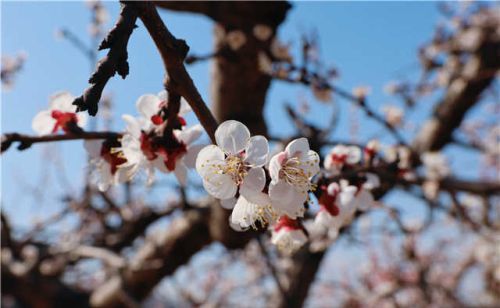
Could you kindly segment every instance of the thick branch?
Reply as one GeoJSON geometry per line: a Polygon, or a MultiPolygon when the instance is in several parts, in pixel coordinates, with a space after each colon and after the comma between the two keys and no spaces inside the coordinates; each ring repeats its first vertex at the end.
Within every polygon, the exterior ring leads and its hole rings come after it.
{"type": "Polygon", "coordinates": [[[1,269],[1,273],[2,295],[10,295],[14,297],[22,307],[88,307],[88,295],[87,293],[72,289],[66,286],[54,277],[44,277],[36,273],[31,272],[26,275],[17,275],[15,271],[11,271],[10,266],[6,264],[2,264],[1,269]]]}
{"type": "Polygon", "coordinates": [[[153,223],[159,219],[172,214],[177,207],[173,207],[165,211],[157,212],[159,211],[146,210],[136,217],[129,221],[125,221],[122,226],[115,230],[110,230],[95,239],[94,246],[101,246],[116,252],[128,246],[138,237],[144,234],[145,230],[153,223]]]}
{"type": "Polygon", "coordinates": [[[272,27],[276,27],[284,21],[287,12],[292,6],[286,1],[267,1],[263,2],[249,1],[154,1],[156,6],[170,10],[188,12],[202,14],[217,22],[234,28],[245,29],[250,29],[256,24],[261,23],[266,24],[272,27]]]}
{"type": "Polygon", "coordinates": [[[191,256],[195,254],[211,241],[206,222],[207,214],[205,210],[191,210],[181,217],[173,221],[169,228],[154,234],[138,252],[127,267],[118,275],[111,278],[93,293],[90,301],[92,306],[99,307],[122,307],[126,301],[139,301],[145,298],[163,277],[171,274],[180,266],[188,262],[191,256]]]}
{"type": "Polygon", "coordinates": [[[463,67],[461,77],[454,80],[448,88],[448,90],[441,102],[438,103],[434,111],[433,117],[424,124],[414,143],[414,148],[421,153],[428,151],[437,151],[441,149],[448,143],[453,140],[453,134],[456,129],[461,123],[467,112],[480,101],[480,96],[484,90],[488,88],[495,78],[497,73],[500,68],[500,41],[495,38],[495,31],[490,29],[485,29],[486,37],[476,53],[470,57],[463,67]]]}
{"type": "Polygon", "coordinates": [[[302,307],[307,297],[311,285],[315,279],[318,270],[325,254],[325,252],[312,252],[305,250],[294,256],[294,264],[288,276],[290,283],[286,289],[284,296],[280,300],[278,307],[289,308],[302,307]]]}

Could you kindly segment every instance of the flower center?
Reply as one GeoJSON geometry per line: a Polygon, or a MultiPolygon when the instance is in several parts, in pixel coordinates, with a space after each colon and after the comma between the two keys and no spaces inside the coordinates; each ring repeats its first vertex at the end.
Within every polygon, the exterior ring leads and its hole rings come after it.
{"type": "Polygon", "coordinates": [[[242,183],[244,178],[247,174],[247,168],[240,155],[230,155],[225,159],[226,165],[220,165],[219,167],[222,171],[223,174],[227,174],[231,176],[234,182],[238,185],[242,183]]]}
{"type": "Polygon", "coordinates": [[[336,204],[337,192],[333,195],[327,193],[326,189],[323,189],[323,192],[320,197],[318,201],[318,202],[322,209],[326,210],[331,216],[337,216],[339,213],[339,209],[337,205],[336,204]]]}
{"type": "Polygon", "coordinates": [[[64,112],[57,110],[53,110],[51,114],[51,117],[57,121],[54,125],[52,132],[53,133],[57,132],[58,129],[61,128],[66,132],[72,132],[72,128],[76,128],[78,120],[76,113],[68,112],[64,112]]]}
{"type": "Polygon", "coordinates": [[[271,205],[257,205],[254,212],[248,217],[243,217],[244,221],[250,220],[252,229],[257,230],[260,228],[263,228],[267,226],[271,223],[277,221],[278,215],[274,210],[271,205]]]}
{"type": "Polygon", "coordinates": [[[274,231],[278,232],[282,229],[286,231],[300,230],[304,228],[303,227],[300,221],[295,219],[292,219],[285,215],[283,217],[282,215],[274,226],[274,231]]]}
{"type": "Polygon", "coordinates": [[[283,164],[279,174],[279,177],[287,182],[293,186],[297,187],[304,193],[315,190],[315,185],[310,182],[309,178],[314,175],[309,172],[307,172],[301,167],[308,163],[306,162],[301,162],[297,157],[293,157],[286,160],[283,164]]]}
{"type": "Polygon", "coordinates": [[[175,166],[177,159],[183,155],[187,152],[187,148],[185,144],[177,139],[173,134],[170,134],[162,137],[153,135],[149,135],[144,132],[141,135],[141,150],[148,160],[155,160],[158,156],[162,157],[165,165],[168,170],[171,171],[175,170],[175,166]]]}
{"type": "Polygon", "coordinates": [[[165,165],[169,171],[171,171],[175,170],[175,165],[178,158],[183,156],[187,151],[186,145],[179,141],[178,143],[172,146],[166,147],[161,147],[158,151],[159,154],[163,157],[165,165]]]}
{"type": "Polygon", "coordinates": [[[142,132],[140,140],[141,142],[141,150],[148,160],[152,160],[156,159],[157,155],[155,152],[155,146],[154,146],[152,138],[146,134],[147,133],[142,132]]]}
{"type": "Polygon", "coordinates": [[[109,145],[105,143],[103,143],[100,154],[103,159],[111,166],[111,174],[115,174],[119,166],[127,162],[127,160],[124,156],[123,152],[121,151],[116,150],[117,148],[109,145]]]}
{"type": "Polygon", "coordinates": [[[332,160],[335,164],[340,165],[344,163],[347,158],[347,155],[345,154],[337,154],[335,153],[331,155],[332,160]]]}

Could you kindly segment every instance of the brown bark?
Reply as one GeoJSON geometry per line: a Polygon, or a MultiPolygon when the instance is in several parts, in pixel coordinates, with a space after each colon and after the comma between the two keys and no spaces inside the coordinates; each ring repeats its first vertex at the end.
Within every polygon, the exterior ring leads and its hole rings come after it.
{"type": "Polygon", "coordinates": [[[76,308],[83,307],[88,307],[88,294],[80,291],[69,288],[59,281],[59,278],[53,278],[43,277],[34,272],[27,275],[19,276],[13,273],[9,270],[9,266],[3,265],[1,274],[2,294],[5,295],[7,294],[12,296],[24,307],[46,308],[55,307],[72,307],[76,308]]]}
{"type": "Polygon", "coordinates": [[[286,1],[264,1],[260,2],[254,1],[154,1],[156,6],[170,10],[202,14],[221,24],[232,27],[245,30],[251,30],[254,24],[263,23],[269,25],[274,28],[278,26],[284,21],[287,12],[292,6],[286,1]]]}
{"type": "Polygon", "coordinates": [[[307,297],[309,291],[315,279],[318,270],[325,254],[325,252],[312,252],[305,250],[294,256],[294,265],[290,273],[288,273],[288,278],[289,284],[286,288],[284,295],[280,299],[278,307],[283,308],[289,308],[302,307],[307,297]]]}

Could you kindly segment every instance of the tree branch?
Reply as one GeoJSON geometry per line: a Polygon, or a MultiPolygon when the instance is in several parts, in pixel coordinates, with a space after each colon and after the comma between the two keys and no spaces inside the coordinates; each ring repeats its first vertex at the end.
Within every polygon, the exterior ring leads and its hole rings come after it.
{"type": "Polygon", "coordinates": [[[138,252],[128,265],[118,274],[109,279],[106,283],[94,291],[90,300],[91,305],[95,307],[120,307],[124,305],[122,294],[127,294],[130,299],[139,301],[145,298],[163,277],[172,273],[180,266],[188,262],[191,256],[200,250],[212,241],[207,226],[207,209],[201,210],[189,210],[181,217],[173,221],[169,228],[154,234],[138,252]]]}
{"type": "Polygon", "coordinates": [[[105,86],[109,79],[118,73],[124,80],[129,72],[127,45],[133,30],[136,26],[137,12],[129,5],[123,2],[119,17],[114,28],[110,31],[105,39],[101,43],[99,50],[109,49],[108,54],[102,59],[99,62],[96,70],[89,79],[90,86],[85,90],[83,95],[75,99],[73,105],[77,105],[77,111],[87,111],[92,116],[96,116],[98,109],[98,104],[105,86]]]}
{"type": "Polygon", "coordinates": [[[463,67],[460,77],[454,80],[450,85],[443,99],[436,106],[432,118],[425,123],[414,142],[414,148],[421,153],[429,151],[437,151],[441,149],[453,139],[453,133],[460,124],[468,111],[480,101],[480,96],[485,89],[487,89],[496,78],[496,74],[500,68],[500,41],[495,36],[495,29],[483,29],[485,35],[481,45],[475,53],[473,53],[463,67]]]}
{"type": "Polygon", "coordinates": [[[215,143],[215,131],[218,125],[215,119],[195,86],[184,65],[184,60],[190,47],[184,42],[186,41],[175,38],[169,31],[161,19],[153,4],[149,2],[126,2],[137,8],[139,16],[149,33],[155,43],[163,61],[167,75],[164,84],[167,91],[176,93],[185,98],[191,107],[212,141],[215,143]]]}
{"type": "Polygon", "coordinates": [[[80,132],[82,133],[74,134],[51,135],[37,136],[27,135],[15,133],[7,133],[2,136],[1,149],[2,153],[8,149],[14,142],[19,142],[17,149],[20,150],[24,150],[30,147],[35,143],[54,142],[59,141],[82,140],[109,139],[114,139],[122,137],[122,133],[112,132],[80,132]]]}

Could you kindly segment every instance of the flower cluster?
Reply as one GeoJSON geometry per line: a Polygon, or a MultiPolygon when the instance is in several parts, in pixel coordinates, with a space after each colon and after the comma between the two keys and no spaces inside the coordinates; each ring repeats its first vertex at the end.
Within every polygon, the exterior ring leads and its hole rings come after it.
{"type": "Polygon", "coordinates": [[[380,186],[380,181],[377,175],[368,172],[363,173],[351,178],[343,178],[339,180],[330,180],[340,176],[341,172],[354,167],[360,166],[363,159],[365,164],[370,164],[373,162],[378,150],[378,143],[371,141],[363,151],[358,146],[348,146],[340,144],[332,148],[325,158],[324,163],[326,182],[319,187],[318,200],[320,208],[316,216],[313,224],[310,224],[308,230],[314,238],[319,238],[326,237],[330,241],[335,240],[339,233],[340,228],[349,225],[352,221],[355,215],[356,211],[367,211],[374,203],[374,198],[371,191],[380,186]]]}
{"type": "Polygon", "coordinates": [[[182,100],[180,110],[178,114],[178,121],[181,127],[174,129],[166,129],[168,124],[166,111],[167,105],[166,92],[162,91],[157,95],[149,94],[141,96],[135,104],[141,116],[135,117],[126,114],[122,118],[127,123],[126,132],[121,141],[121,149],[127,161],[122,167],[129,169],[129,177],[133,177],[141,170],[145,170],[147,175],[147,183],[152,184],[154,180],[154,170],[166,173],[173,172],[181,185],[185,185],[187,180],[187,167],[194,167],[194,163],[201,146],[192,144],[202,135],[202,129],[200,125],[186,127],[186,122],[182,116],[190,110],[186,103],[182,100]]]}
{"type": "MultiPolygon", "coordinates": [[[[186,127],[186,121],[182,116],[191,110],[186,102],[181,99],[179,112],[173,116],[169,114],[168,109],[167,92],[163,91],[157,95],[149,94],[143,95],[137,100],[136,105],[140,115],[136,117],[124,114],[123,118],[127,125],[126,131],[121,138],[112,137],[102,140],[86,140],[84,145],[90,157],[90,161],[94,168],[92,174],[99,189],[105,191],[111,186],[131,180],[141,169],[146,171],[148,185],[154,181],[154,171],[157,169],[165,173],[173,172],[181,185],[186,185],[188,168],[194,168],[196,157],[202,146],[192,144],[202,135],[202,129],[200,125],[186,127]]],[[[32,124],[33,129],[40,135],[54,134],[61,130],[67,134],[75,134],[82,133],[86,120],[85,114],[76,114],[76,106],[72,105],[74,97],[66,92],[61,92],[51,98],[48,110],[39,112],[33,119],[32,124]]]]}
{"type": "Polygon", "coordinates": [[[260,226],[274,226],[275,232],[281,232],[280,239],[275,242],[288,243],[280,245],[285,250],[293,250],[298,246],[286,236],[293,236],[287,231],[300,230],[298,218],[304,216],[305,209],[304,204],[309,198],[309,192],[315,190],[315,186],[311,180],[319,171],[319,155],[310,149],[307,139],[303,138],[296,139],[289,143],[285,150],[276,154],[269,160],[269,147],[267,139],[262,136],[251,136],[247,127],[238,121],[230,120],[221,124],[215,132],[216,145],[208,145],[200,151],[196,161],[196,169],[202,178],[204,187],[209,194],[216,198],[221,200],[221,205],[228,209],[232,209],[230,224],[236,230],[245,230],[251,227],[256,228],[260,226]],[[265,167],[269,161],[266,175],[265,167]]]}
{"type": "Polygon", "coordinates": [[[51,97],[48,110],[41,111],[35,116],[32,122],[32,127],[34,131],[40,135],[45,135],[58,132],[60,129],[67,133],[76,133],[81,132],[86,123],[87,118],[85,114],[76,114],[76,106],[72,104],[75,98],[75,97],[68,92],[59,92],[51,97]]]}

